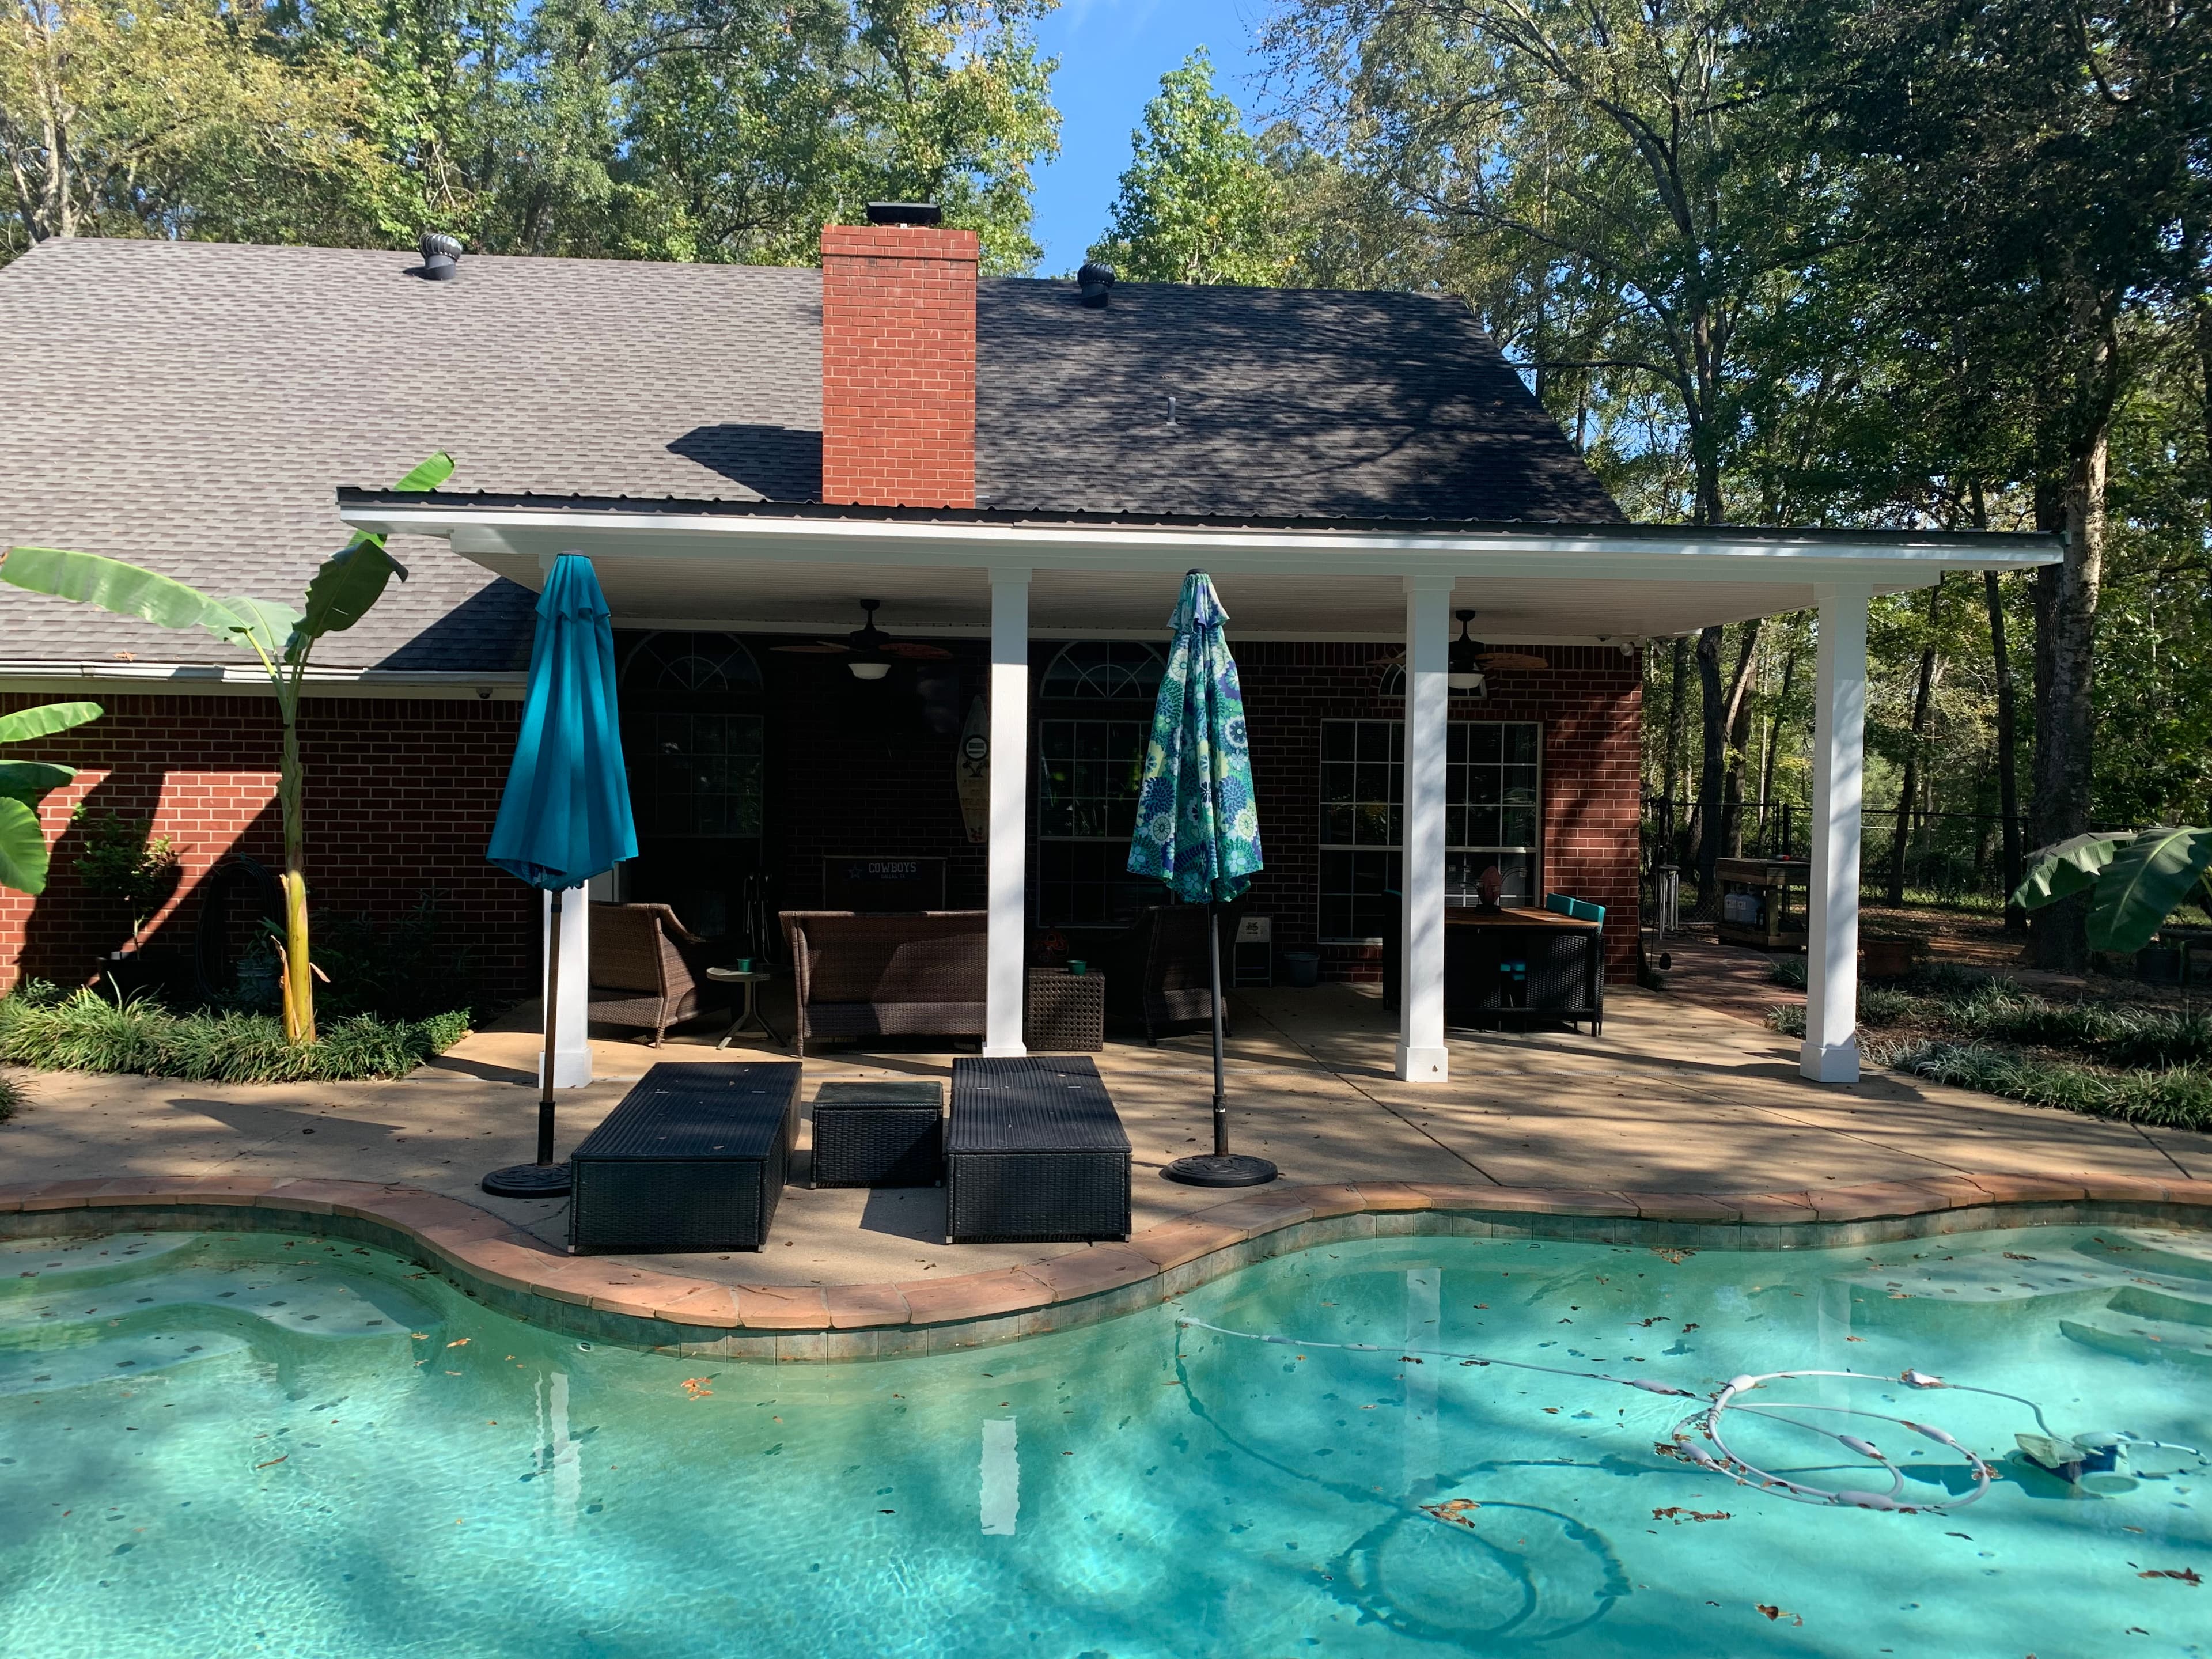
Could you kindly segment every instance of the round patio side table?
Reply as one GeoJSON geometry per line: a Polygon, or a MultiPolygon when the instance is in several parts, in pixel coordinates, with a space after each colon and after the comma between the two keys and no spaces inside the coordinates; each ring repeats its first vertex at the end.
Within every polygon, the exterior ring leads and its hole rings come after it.
{"type": "Polygon", "coordinates": [[[742,985],[744,994],[738,1012],[716,1046],[718,1049],[728,1047],[738,1036],[757,1030],[781,1047],[784,1040],[772,1029],[757,1008],[757,986],[773,978],[772,971],[763,969],[744,969],[726,967],[708,967],[705,975],[710,981],[742,985]]]}

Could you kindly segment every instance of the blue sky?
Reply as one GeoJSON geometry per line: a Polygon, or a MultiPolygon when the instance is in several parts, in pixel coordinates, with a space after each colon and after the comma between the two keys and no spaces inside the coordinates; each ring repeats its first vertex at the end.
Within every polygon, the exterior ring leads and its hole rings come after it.
{"type": "Polygon", "coordinates": [[[1249,123],[1261,112],[1261,93],[1253,76],[1261,66],[1250,52],[1255,32],[1269,10],[1267,0],[1063,0],[1059,10],[1043,21],[1037,33],[1045,54],[1060,59],[1053,94],[1062,117],[1060,155],[1036,179],[1033,234],[1044,250],[1039,275],[1064,275],[1081,262],[1085,247],[1103,233],[1144,105],[1157,92],[1159,78],[1198,46],[1208,46],[1216,66],[1218,88],[1245,109],[1249,123]]]}

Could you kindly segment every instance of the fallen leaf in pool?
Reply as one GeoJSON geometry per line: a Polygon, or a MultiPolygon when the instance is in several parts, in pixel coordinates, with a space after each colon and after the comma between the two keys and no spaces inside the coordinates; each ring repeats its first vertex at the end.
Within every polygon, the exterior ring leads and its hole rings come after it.
{"type": "Polygon", "coordinates": [[[1768,1617],[1770,1620],[1777,1620],[1786,1616],[1791,1619],[1795,1626],[1802,1626],[1803,1623],[1802,1616],[1793,1614],[1775,1606],[1767,1604],[1757,1604],[1756,1610],[1768,1617]]]}
{"type": "Polygon", "coordinates": [[[288,1461],[289,1454],[255,1466],[256,1471],[273,1466],[288,1461]]]}
{"type": "Polygon", "coordinates": [[[465,1337],[452,1341],[446,1345],[448,1349],[468,1345],[472,1339],[465,1337]]]}
{"type": "Polygon", "coordinates": [[[2194,1569],[2185,1569],[2176,1570],[2151,1570],[2140,1572],[2138,1576],[2142,1578],[2162,1578],[2177,1580],[2195,1586],[2203,1584],[2202,1577],[2194,1569]]]}
{"type": "Polygon", "coordinates": [[[713,1390],[706,1385],[713,1379],[703,1376],[683,1380],[681,1387],[690,1399],[696,1400],[711,1395],[713,1390]]]}

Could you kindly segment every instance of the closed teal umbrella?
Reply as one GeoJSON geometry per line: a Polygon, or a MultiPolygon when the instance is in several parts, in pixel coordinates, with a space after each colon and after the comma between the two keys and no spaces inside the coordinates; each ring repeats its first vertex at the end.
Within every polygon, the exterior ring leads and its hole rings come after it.
{"type": "Polygon", "coordinates": [[[1243,709],[1237,668],[1225,639],[1226,614],[1204,571],[1189,571],[1170,623],[1176,634],[1158,695],[1127,870],[1161,880],[1183,902],[1206,905],[1212,1016],[1214,1150],[1172,1162],[1165,1173],[1188,1184],[1228,1188],[1261,1184],[1276,1178],[1277,1169],[1265,1159],[1229,1152],[1226,1122],[1220,963],[1214,905],[1239,898],[1263,864],[1243,709]]]}
{"type": "Polygon", "coordinates": [[[537,1162],[493,1171],[481,1183],[489,1194],[517,1197],[556,1196],[570,1190],[568,1166],[553,1162],[555,1114],[552,1080],[563,894],[637,854],[619,732],[610,611],[588,558],[566,554],[556,560],[538,603],[524,719],[488,854],[489,860],[550,896],[552,915],[544,1015],[544,1038],[537,1162]]]}

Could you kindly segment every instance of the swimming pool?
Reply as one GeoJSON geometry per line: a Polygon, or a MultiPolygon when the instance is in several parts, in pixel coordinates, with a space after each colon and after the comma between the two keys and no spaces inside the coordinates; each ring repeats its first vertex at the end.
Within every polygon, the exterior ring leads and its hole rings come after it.
{"type": "Polygon", "coordinates": [[[2212,1560],[2212,1468],[2190,1451],[2212,1440],[2212,1237],[2137,1229],[2040,1229],[1826,1251],[1741,1253],[1451,1237],[1321,1247],[1250,1268],[1159,1310],[1065,1334],[958,1355],[843,1365],[710,1363],[580,1343],[491,1313],[398,1256],[305,1235],[140,1234],[0,1244],[0,1650],[51,1659],[194,1656],[957,1656],[1108,1659],[1403,1654],[2088,1656],[2203,1654],[2212,1646],[2212,1591],[2186,1577],[2212,1560]],[[1803,1409],[1729,1419],[1729,1443],[1759,1468],[1819,1489],[1891,1490],[1869,1462],[1780,1420],[1820,1421],[1880,1445],[1903,1470],[1907,1503],[1954,1503],[1973,1486],[1966,1456],[1891,1423],[1813,1410],[1855,1407],[1934,1425],[1991,1461],[1987,1497],[1950,1512],[1890,1513],[1796,1503],[1662,1451],[1692,1401],[1620,1385],[1636,1380],[1711,1394],[1739,1374],[1802,1369],[1939,1375],[2034,1401],[2053,1437],[2126,1432],[2149,1442],[2073,1485],[2027,1461],[2014,1436],[2041,1432],[2029,1405],[1990,1395],[1830,1377],[1767,1383],[1746,1403],[1803,1409]]]}

